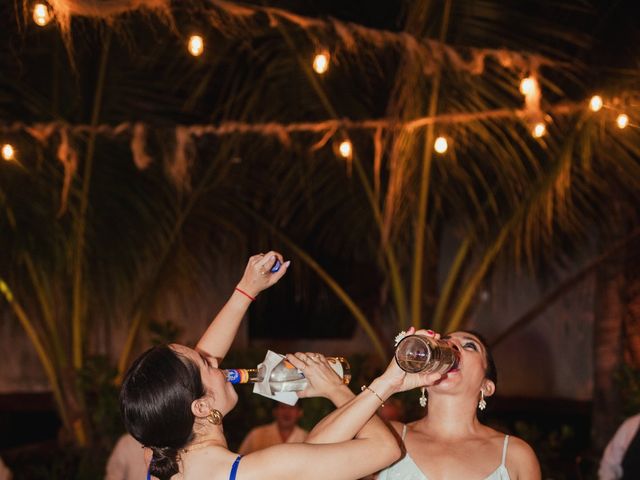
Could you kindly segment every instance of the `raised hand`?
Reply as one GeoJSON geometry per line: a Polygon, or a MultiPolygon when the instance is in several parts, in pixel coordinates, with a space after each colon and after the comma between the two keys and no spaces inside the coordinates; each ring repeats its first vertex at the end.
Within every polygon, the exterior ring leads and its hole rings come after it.
{"type": "Polygon", "coordinates": [[[242,278],[236,287],[254,298],[262,291],[268,288],[276,283],[284,276],[290,265],[290,261],[284,261],[280,253],[274,251],[270,251],[265,254],[261,253],[253,256],[249,258],[245,271],[242,278]],[[271,271],[277,261],[280,265],[279,269],[276,273],[271,271]]]}

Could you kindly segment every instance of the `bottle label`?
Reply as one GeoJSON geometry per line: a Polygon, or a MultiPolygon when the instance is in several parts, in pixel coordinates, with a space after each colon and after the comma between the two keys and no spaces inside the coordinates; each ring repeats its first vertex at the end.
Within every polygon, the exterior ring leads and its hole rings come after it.
{"type": "Polygon", "coordinates": [[[245,369],[228,369],[226,375],[228,383],[229,382],[232,384],[238,384],[247,383],[249,379],[249,372],[245,369]]]}

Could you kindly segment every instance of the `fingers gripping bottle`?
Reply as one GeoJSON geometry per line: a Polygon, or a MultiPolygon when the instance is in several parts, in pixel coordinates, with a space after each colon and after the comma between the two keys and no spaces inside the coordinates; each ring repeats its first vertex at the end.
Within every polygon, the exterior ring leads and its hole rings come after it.
{"type": "MultiPolygon", "coordinates": [[[[307,386],[308,382],[303,373],[284,358],[281,362],[272,369],[269,378],[269,385],[273,393],[280,392],[292,392],[304,390],[307,386]]],[[[254,369],[222,369],[227,381],[233,384],[256,383],[260,383],[264,381],[267,371],[265,364],[260,364],[254,369]]],[[[346,359],[342,357],[327,357],[328,362],[334,371],[342,378],[344,383],[348,384],[351,379],[350,365],[346,359]]]]}

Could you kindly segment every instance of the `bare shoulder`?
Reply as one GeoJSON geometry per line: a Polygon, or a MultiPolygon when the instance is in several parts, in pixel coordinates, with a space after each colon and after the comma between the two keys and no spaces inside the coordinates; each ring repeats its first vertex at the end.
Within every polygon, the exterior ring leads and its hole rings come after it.
{"type": "Polygon", "coordinates": [[[521,460],[531,459],[535,459],[537,462],[537,459],[534,451],[530,445],[519,437],[511,436],[509,437],[508,452],[508,456],[521,460]]]}
{"type": "Polygon", "coordinates": [[[509,439],[506,464],[508,470],[515,473],[514,478],[524,480],[537,480],[541,478],[540,466],[536,454],[530,445],[522,439],[510,435],[509,439]]]}

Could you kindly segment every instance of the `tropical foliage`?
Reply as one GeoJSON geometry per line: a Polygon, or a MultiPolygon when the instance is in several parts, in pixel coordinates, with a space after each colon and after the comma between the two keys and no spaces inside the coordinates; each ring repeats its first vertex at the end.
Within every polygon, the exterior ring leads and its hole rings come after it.
{"type": "Polygon", "coordinates": [[[404,3],[402,11],[368,5],[366,16],[355,7],[307,4],[287,21],[288,2],[241,6],[240,12],[223,8],[224,2],[183,2],[169,18],[133,12],[108,21],[74,16],[64,37],[55,24],[39,30],[29,22],[25,9],[4,7],[0,48],[7,61],[0,79],[0,118],[14,136],[19,161],[0,167],[1,244],[0,287],[9,308],[25,329],[46,371],[64,424],[80,444],[92,438],[81,374],[90,352],[111,350],[113,323],[124,320],[129,332],[117,365],[121,374],[154,305],[174,285],[196,290],[202,276],[215,277],[215,267],[251,248],[279,245],[306,267],[295,269],[295,298],[318,302],[309,273],[318,274],[368,334],[379,357],[387,354],[382,337],[411,325],[447,330],[463,326],[482,284],[498,265],[546,272],[593,251],[604,261],[611,258],[611,244],[631,255],[640,189],[639,129],[617,129],[614,112],[620,109],[637,118],[635,58],[620,44],[638,33],[634,30],[606,31],[613,17],[620,27],[632,2],[468,1],[425,1],[404,3]],[[519,84],[522,77],[532,74],[538,77],[548,135],[533,139],[519,84]],[[476,70],[427,55],[388,38],[410,39],[439,53],[457,51],[462,59],[478,59],[477,48],[504,52],[509,62],[488,55],[476,70]],[[145,150],[153,162],[137,169],[130,148],[131,137],[109,127],[125,122],[146,124],[145,150]],[[246,131],[184,136],[176,126],[220,124],[254,125],[246,131]],[[8,128],[15,123],[63,122],[46,141],[36,142],[26,128],[8,128]],[[205,55],[193,59],[183,45],[194,26],[207,31],[205,55]],[[284,138],[264,125],[333,122],[328,129],[291,131],[284,138]],[[320,46],[332,49],[330,71],[318,77],[309,62],[320,46]],[[594,113],[586,107],[593,92],[600,92],[610,108],[594,113]],[[328,13],[369,23],[366,36],[356,25],[326,20],[328,13]],[[335,145],[348,137],[354,154],[346,160],[336,155],[335,145]],[[439,134],[451,140],[446,155],[435,154],[432,144],[439,134]],[[386,119],[372,128],[353,124],[373,119],[386,119]],[[543,62],[511,63],[521,57],[543,62]]]}

